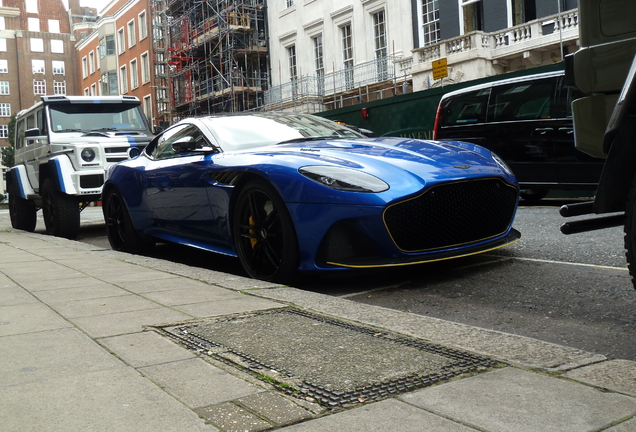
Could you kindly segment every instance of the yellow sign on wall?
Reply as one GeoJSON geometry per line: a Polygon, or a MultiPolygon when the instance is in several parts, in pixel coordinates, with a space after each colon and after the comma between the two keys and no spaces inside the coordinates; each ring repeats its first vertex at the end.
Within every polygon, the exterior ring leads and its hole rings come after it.
{"type": "Polygon", "coordinates": [[[442,58],[442,59],[435,61],[432,62],[433,78],[435,80],[443,78],[448,76],[447,60],[446,58],[442,58]]]}

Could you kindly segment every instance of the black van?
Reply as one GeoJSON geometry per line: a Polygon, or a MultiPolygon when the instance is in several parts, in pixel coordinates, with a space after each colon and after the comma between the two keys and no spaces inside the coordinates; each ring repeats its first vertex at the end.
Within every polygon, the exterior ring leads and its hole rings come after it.
{"type": "Polygon", "coordinates": [[[529,199],[542,199],[551,189],[595,190],[599,180],[604,160],[591,157],[575,149],[571,107],[571,100],[582,96],[577,89],[564,85],[564,71],[558,71],[502,80],[466,88],[445,94],[439,103],[434,129],[434,139],[467,141],[481,145],[491,150],[505,160],[517,177],[522,190],[522,197],[529,199]]]}

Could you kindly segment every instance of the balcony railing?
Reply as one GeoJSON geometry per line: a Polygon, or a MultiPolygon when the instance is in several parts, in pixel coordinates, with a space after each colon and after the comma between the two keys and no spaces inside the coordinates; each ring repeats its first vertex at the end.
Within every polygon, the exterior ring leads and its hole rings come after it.
{"type": "MultiPolygon", "coordinates": [[[[313,75],[300,76],[284,84],[272,87],[265,94],[265,104],[271,104],[282,103],[305,98],[320,98],[391,80],[401,76],[404,72],[404,63],[400,62],[400,58],[392,56],[387,56],[349,68],[343,69],[319,76],[313,75]]],[[[410,63],[405,66],[410,68],[410,63]]]]}
{"type": "Polygon", "coordinates": [[[496,32],[488,33],[477,31],[414,50],[414,62],[419,63],[425,63],[463,53],[474,52],[478,49],[482,51],[481,58],[496,59],[511,55],[518,51],[523,52],[544,44],[547,40],[552,43],[560,39],[569,40],[578,38],[578,9],[574,9],[546,17],[496,32]]]}

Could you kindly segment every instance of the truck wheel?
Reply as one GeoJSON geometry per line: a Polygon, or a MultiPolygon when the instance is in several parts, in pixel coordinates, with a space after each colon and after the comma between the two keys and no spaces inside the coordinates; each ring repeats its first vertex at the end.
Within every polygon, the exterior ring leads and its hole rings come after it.
{"type": "Polygon", "coordinates": [[[20,198],[17,185],[13,184],[9,190],[9,208],[11,224],[13,228],[31,232],[35,231],[36,223],[36,216],[37,210],[34,204],[26,199],[20,198]]]}
{"type": "Polygon", "coordinates": [[[44,220],[47,232],[50,235],[71,239],[75,238],[79,232],[80,220],[80,214],[79,203],[71,197],[59,191],[55,190],[52,179],[46,179],[42,188],[42,198],[43,202],[42,207],[44,220]]]}
{"type": "Polygon", "coordinates": [[[636,289],[636,282],[634,278],[636,277],[636,175],[632,180],[632,181],[629,191],[624,229],[625,236],[624,241],[625,245],[627,262],[633,285],[636,289]]]}

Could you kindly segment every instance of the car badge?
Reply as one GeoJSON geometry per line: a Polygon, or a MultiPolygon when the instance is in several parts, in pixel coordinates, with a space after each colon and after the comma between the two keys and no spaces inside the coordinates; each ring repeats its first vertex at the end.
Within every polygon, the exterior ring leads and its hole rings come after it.
{"type": "Polygon", "coordinates": [[[455,165],[454,168],[461,169],[467,169],[471,167],[471,165],[470,164],[467,164],[463,165],[455,165]]]}

